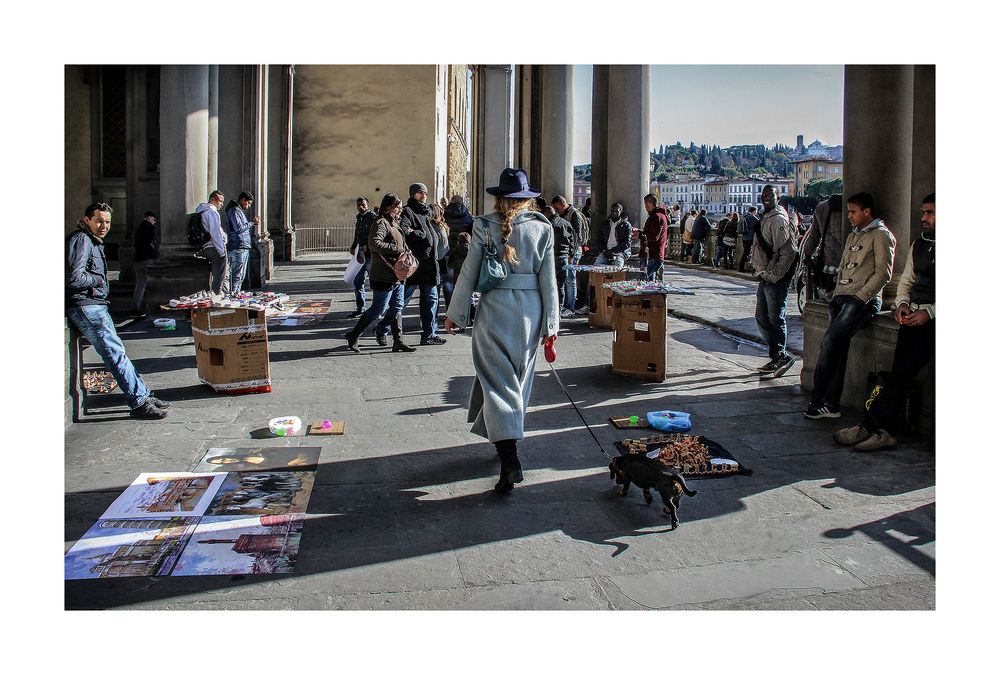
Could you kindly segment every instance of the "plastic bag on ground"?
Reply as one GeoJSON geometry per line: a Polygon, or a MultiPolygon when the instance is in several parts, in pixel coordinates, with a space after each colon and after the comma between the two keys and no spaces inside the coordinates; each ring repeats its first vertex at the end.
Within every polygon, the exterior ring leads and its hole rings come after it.
{"type": "Polygon", "coordinates": [[[666,410],[662,411],[647,412],[647,420],[650,426],[663,432],[684,432],[691,429],[692,425],[690,418],[690,414],[686,412],[666,410]]]}

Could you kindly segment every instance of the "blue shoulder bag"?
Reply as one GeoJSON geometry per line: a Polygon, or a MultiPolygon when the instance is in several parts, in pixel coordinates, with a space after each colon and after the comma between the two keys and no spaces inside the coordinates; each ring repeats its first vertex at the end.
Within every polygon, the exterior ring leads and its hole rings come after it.
{"type": "Polygon", "coordinates": [[[483,219],[486,236],[486,242],[483,247],[482,258],[476,292],[484,293],[500,285],[507,278],[507,270],[497,256],[497,251],[492,240],[488,220],[483,219]]]}

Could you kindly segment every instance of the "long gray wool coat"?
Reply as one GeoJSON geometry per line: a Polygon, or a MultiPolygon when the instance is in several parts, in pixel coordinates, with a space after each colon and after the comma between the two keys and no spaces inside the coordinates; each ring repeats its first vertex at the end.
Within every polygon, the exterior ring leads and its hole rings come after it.
{"type": "MultiPolygon", "coordinates": [[[[477,309],[472,337],[472,355],[476,376],[469,402],[468,421],[473,423],[471,432],[487,438],[491,443],[506,439],[521,440],[524,434],[524,418],[532,388],[537,350],[542,336],[557,334],[559,326],[559,304],[553,253],[553,231],[549,222],[539,213],[529,212],[515,218],[509,242],[517,249],[519,261],[515,266],[504,262],[509,275],[504,283],[482,295],[477,309]]],[[[459,327],[467,326],[471,298],[477,284],[486,237],[484,222],[488,224],[494,246],[501,260],[503,252],[498,213],[491,214],[474,219],[470,250],[454,289],[447,316],[459,327]]]]}

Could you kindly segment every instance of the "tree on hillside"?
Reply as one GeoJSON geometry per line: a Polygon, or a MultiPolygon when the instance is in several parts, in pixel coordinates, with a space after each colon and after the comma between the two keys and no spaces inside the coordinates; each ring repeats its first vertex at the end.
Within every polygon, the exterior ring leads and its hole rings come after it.
{"type": "Polygon", "coordinates": [[[805,196],[821,200],[833,194],[843,193],[843,178],[832,178],[830,179],[815,179],[810,181],[805,188],[805,196]]]}

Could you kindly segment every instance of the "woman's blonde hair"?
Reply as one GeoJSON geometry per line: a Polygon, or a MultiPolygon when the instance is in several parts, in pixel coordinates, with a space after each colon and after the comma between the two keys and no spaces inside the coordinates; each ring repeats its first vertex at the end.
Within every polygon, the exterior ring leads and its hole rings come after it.
{"type": "Polygon", "coordinates": [[[519,199],[496,196],[494,209],[500,216],[500,226],[502,237],[501,242],[504,246],[504,260],[514,264],[519,261],[516,249],[508,241],[513,229],[513,221],[519,215],[533,210],[536,201],[531,198],[519,199]]]}
{"type": "Polygon", "coordinates": [[[431,205],[431,212],[430,221],[443,229],[446,235],[450,234],[449,226],[444,218],[444,209],[437,203],[431,205]]]}

